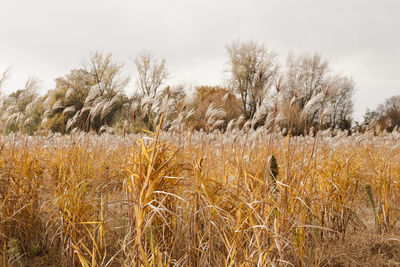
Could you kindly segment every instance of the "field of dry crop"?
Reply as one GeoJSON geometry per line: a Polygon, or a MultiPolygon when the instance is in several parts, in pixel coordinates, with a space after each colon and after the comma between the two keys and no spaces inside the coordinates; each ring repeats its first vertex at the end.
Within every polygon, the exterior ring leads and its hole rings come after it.
{"type": "Polygon", "coordinates": [[[400,133],[376,135],[371,133],[357,134],[349,137],[340,132],[333,138],[329,132],[321,132],[315,137],[283,137],[267,133],[261,129],[257,131],[232,130],[224,134],[217,132],[206,134],[196,132],[162,133],[121,137],[109,135],[75,134],[68,136],[25,136],[13,135],[0,137],[0,258],[3,266],[269,266],[397,266],[400,262],[400,233],[399,228],[400,206],[400,133]]]}

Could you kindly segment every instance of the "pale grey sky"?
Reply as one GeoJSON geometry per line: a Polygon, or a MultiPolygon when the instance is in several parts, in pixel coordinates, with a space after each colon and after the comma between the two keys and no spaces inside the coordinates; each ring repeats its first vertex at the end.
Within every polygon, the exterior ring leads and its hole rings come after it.
{"type": "MultiPolygon", "coordinates": [[[[111,52],[120,61],[125,63],[125,72],[135,78],[135,68],[130,59],[143,49],[151,51],[158,57],[164,57],[173,78],[170,83],[184,82],[191,85],[208,84],[222,84],[226,67],[226,45],[236,39],[247,40],[252,39],[266,44],[268,48],[276,50],[283,62],[289,52],[300,53],[319,53],[330,62],[332,69],[352,77],[356,81],[355,108],[355,117],[360,120],[367,107],[374,108],[386,98],[400,93],[400,0],[367,1],[363,0],[249,0],[245,1],[189,0],[150,0],[144,1],[110,0],[0,0],[0,73],[8,66],[12,66],[12,76],[2,89],[6,93],[22,88],[27,78],[33,76],[42,80],[43,92],[54,87],[54,79],[66,74],[72,69],[80,67],[83,60],[96,51],[111,52]]],[[[133,82],[128,89],[129,94],[133,89],[133,82]]]]}

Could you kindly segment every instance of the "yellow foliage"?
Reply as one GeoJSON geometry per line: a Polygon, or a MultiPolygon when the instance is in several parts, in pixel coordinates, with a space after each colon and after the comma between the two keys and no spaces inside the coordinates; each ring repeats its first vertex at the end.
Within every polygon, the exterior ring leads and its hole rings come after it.
{"type": "Polygon", "coordinates": [[[371,133],[351,137],[322,135],[317,137],[270,137],[266,133],[258,132],[259,138],[249,138],[240,133],[211,134],[185,133],[177,136],[158,131],[144,137],[130,136],[125,138],[106,135],[99,136],[87,134],[67,137],[3,137],[0,146],[0,238],[2,262],[18,262],[16,254],[27,253],[24,258],[52,252],[54,265],[102,266],[108,263],[112,266],[171,266],[179,264],[186,266],[263,266],[288,262],[296,266],[327,265],[326,246],[338,240],[346,240],[353,231],[359,234],[367,231],[389,234],[397,229],[400,216],[400,148],[397,134],[375,136],[371,133]],[[271,155],[277,160],[273,168],[274,180],[271,176],[271,155]]]}

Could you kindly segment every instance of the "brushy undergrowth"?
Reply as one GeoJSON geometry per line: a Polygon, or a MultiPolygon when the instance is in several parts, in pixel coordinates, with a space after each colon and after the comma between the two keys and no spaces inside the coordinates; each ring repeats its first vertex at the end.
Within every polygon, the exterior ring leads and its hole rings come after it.
{"type": "MultiPolygon", "coordinates": [[[[0,256],[3,266],[32,266],[36,259],[44,258],[52,266],[327,266],[340,264],[339,244],[355,244],[348,241],[369,232],[386,239],[381,244],[399,244],[400,190],[400,135],[396,133],[375,136],[371,133],[353,135],[349,137],[342,132],[333,137],[330,132],[320,132],[314,137],[282,137],[261,129],[210,133],[186,132],[171,133],[159,131],[143,135],[120,137],[108,135],[74,134],[70,136],[2,136],[0,144],[0,256]]],[[[377,254],[383,247],[369,241],[371,258],[353,257],[347,265],[382,264],[377,254]]],[[[400,258],[394,251],[385,260],[399,264],[400,258]]]]}

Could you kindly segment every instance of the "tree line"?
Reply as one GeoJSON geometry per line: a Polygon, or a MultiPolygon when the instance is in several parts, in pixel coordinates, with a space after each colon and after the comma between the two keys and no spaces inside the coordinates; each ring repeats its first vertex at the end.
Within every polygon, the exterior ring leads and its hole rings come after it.
{"type": "MultiPolygon", "coordinates": [[[[3,133],[20,132],[31,134],[50,131],[64,134],[76,131],[110,132],[123,134],[136,132],[145,129],[153,132],[162,115],[165,129],[174,130],[190,129],[208,131],[229,129],[233,127],[279,127],[284,134],[301,135],[317,129],[334,129],[351,130],[353,125],[353,107],[354,81],[350,78],[332,70],[327,61],[317,54],[290,54],[284,64],[280,63],[276,52],[254,41],[235,41],[226,46],[228,71],[228,78],[225,84],[218,86],[198,86],[193,92],[181,85],[169,85],[167,80],[170,76],[165,59],[155,57],[152,53],[145,51],[138,54],[132,60],[136,67],[137,73],[134,96],[129,97],[125,94],[130,78],[122,75],[123,65],[115,60],[112,55],[96,52],[78,69],[73,69],[67,74],[55,80],[55,87],[42,96],[38,95],[39,83],[36,79],[28,79],[24,88],[1,98],[0,107],[1,130],[3,133]]],[[[363,123],[357,123],[353,129],[360,130],[377,126],[392,131],[400,122],[400,96],[389,99],[375,111],[368,110],[363,123]]],[[[7,69],[0,78],[0,89],[9,76],[7,69]]]]}

